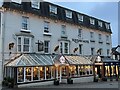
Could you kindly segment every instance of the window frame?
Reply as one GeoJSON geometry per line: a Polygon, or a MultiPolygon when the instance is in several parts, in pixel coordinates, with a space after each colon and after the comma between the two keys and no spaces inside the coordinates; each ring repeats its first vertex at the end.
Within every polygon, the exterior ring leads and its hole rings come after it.
{"type": "Polygon", "coordinates": [[[79,44],[79,54],[82,55],[83,54],[82,50],[83,52],[83,44],[79,44]]]}
{"type": "Polygon", "coordinates": [[[69,42],[67,41],[60,41],[59,43],[60,49],[60,53],[63,54],[69,54],[70,52],[69,53],[70,49],[69,42]],[[65,44],[67,44],[67,49],[66,48],[65,44]],[[65,51],[67,50],[67,52],[65,51]]]}
{"type": "Polygon", "coordinates": [[[57,6],[51,5],[49,5],[49,9],[50,13],[58,14],[57,13],[57,6]]]}
{"type": "Polygon", "coordinates": [[[103,26],[103,23],[100,21],[98,21],[98,26],[101,27],[103,26]]]}
{"type": "Polygon", "coordinates": [[[31,7],[36,9],[40,9],[40,2],[37,0],[31,0],[31,7]]]}
{"type": "Polygon", "coordinates": [[[29,30],[29,17],[25,16],[22,16],[22,29],[25,30],[29,30]]]}
{"type": "Polygon", "coordinates": [[[72,18],[72,11],[68,10],[65,10],[66,19],[67,18],[73,19],[72,18]]]}
{"type": "Polygon", "coordinates": [[[67,35],[66,25],[61,25],[61,35],[62,37],[66,37],[67,35]]]}
{"type": "Polygon", "coordinates": [[[51,53],[50,52],[50,41],[46,40],[44,40],[44,53],[51,53]],[[47,42],[47,47],[46,45],[47,42]],[[47,48],[47,52],[46,51],[47,48]]]}
{"type": "Polygon", "coordinates": [[[45,33],[49,33],[50,31],[50,24],[49,26],[50,22],[46,21],[44,21],[44,31],[45,33]]]}
{"type": "MultiPolygon", "coordinates": [[[[22,36],[18,36],[17,39],[17,52],[25,53],[23,52],[27,53],[25,52],[31,52],[32,46],[31,47],[32,37],[22,36]],[[29,45],[28,43],[29,49],[28,51],[24,51],[24,45],[25,47],[24,41],[25,37],[27,39],[29,39],[29,45]],[[19,38],[21,38],[21,42],[20,40],[21,44],[20,45],[18,39],[19,38]],[[21,49],[19,51],[19,45],[21,49]]],[[[26,45],[27,45],[27,44],[26,43],[26,45]]]]}
{"type": "Polygon", "coordinates": [[[94,32],[90,32],[90,39],[94,39],[94,32]]]}
{"type": "Polygon", "coordinates": [[[78,21],[83,22],[83,15],[79,14],[77,14],[78,20],[78,21]]]}
{"type": "Polygon", "coordinates": [[[106,23],[105,24],[106,29],[110,29],[110,24],[106,23]]]}
{"type": "Polygon", "coordinates": [[[95,25],[95,19],[91,18],[90,19],[90,23],[91,25],[95,25]]]}
{"type": "Polygon", "coordinates": [[[78,39],[82,39],[82,29],[80,27],[78,30],[78,39]]]}

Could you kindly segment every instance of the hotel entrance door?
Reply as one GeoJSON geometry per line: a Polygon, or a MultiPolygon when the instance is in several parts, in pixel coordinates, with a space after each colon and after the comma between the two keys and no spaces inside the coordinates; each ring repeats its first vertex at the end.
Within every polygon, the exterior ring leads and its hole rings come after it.
{"type": "Polygon", "coordinates": [[[102,78],[102,70],[103,70],[101,65],[96,65],[95,68],[95,74],[97,74],[99,78],[102,78]]]}

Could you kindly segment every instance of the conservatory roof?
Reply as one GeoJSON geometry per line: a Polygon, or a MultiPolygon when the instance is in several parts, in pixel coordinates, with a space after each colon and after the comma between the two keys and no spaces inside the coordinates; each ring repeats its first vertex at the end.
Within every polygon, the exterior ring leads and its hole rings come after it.
{"type": "Polygon", "coordinates": [[[51,55],[47,55],[43,54],[45,55],[37,54],[22,54],[22,55],[14,60],[13,60],[5,65],[7,66],[14,67],[27,66],[49,66],[53,65],[52,55],[51,57],[51,55]]]}
{"type": "Polygon", "coordinates": [[[90,59],[86,58],[82,56],[74,55],[76,56],[67,56],[66,54],[65,58],[68,60],[69,64],[74,65],[84,65],[82,64],[86,65],[90,64],[88,65],[93,64],[90,59]]]}
{"type": "Polygon", "coordinates": [[[23,54],[18,57],[17,55],[17,58],[10,60],[11,61],[6,64],[5,65],[5,66],[10,67],[21,67],[36,66],[45,66],[60,65],[92,65],[93,63],[91,60],[91,58],[89,58],[77,55],[60,55],[44,54],[39,54],[33,53],[35,54],[23,54]]]}

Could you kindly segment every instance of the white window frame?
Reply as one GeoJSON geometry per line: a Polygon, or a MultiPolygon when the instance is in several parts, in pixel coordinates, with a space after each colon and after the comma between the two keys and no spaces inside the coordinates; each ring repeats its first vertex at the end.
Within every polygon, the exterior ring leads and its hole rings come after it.
{"type": "Polygon", "coordinates": [[[44,53],[50,53],[50,41],[46,40],[44,40],[44,53]],[[48,42],[48,46],[45,45],[45,42],[48,42]],[[45,52],[46,47],[48,50],[48,52],[45,52]]]}
{"type": "Polygon", "coordinates": [[[31,4],[32,8],[40,9],[40,2],[37,0],[31,0],[31,4]]]}
{"type": "Polygon", "coordinates": [[[10,0],[13,2],[21,4],[21,0],[10,0]]]}
{"type": "Polygon", "coordinates": [[[102,35],[100,34],[98,34],[99,40],[100,42],[102,39],[102,35]]]}
{"type": "Polygon", "coordinates": [[[110,54],[110,49],[107,49],[107,56],[111,55],[110,54]]]}
{"type": "Polygon", "coordinates": [[[77,14],[78,18],[78,22],[79,21],[83,22],[83,15],[79,14],[77,14]]]}
{"type": "Polygon", "coordinates": [[[18,36],[17,38],[17,52],[22,52],[20,53],[27,52],[31,52],[32,46],[31,48],[32,37],[22,36],[18,36]],[[24,45],[28,45],[26,44],[24,44],[24,40],[25,38],[29,39],[29,50],[28,51],[24,51],[24,45]],[[18,38],[21,38],[21,43],[19,45],[18,41],[18,38]],[[21,46],[21,51],[19,51],[19,47],[18,46],[21,46]]]}
{"type": "Polygon", "coordinates": [[[83,44],[79,44],[79,54],[82,55],[83,53],[83,44]],[[81,45],[81,50],[80,48],[81,45]]]}
{"type": "Polygon", "coordinates": [[[90,24],[95,25],[95,19],[91,18],[90,19],[90,24]]]}
{"type": "Polygon", "coordinates": [[[46,21],[44,21],[44,32],[49,33],[50,33],[49,28],[49,26],[50,22],[46,21]]]}
{"type": "Polygon", "coordinates": [[[95,53],[95,48],[93,47],[91,47],[91,55],[94,55],[95,53]]]}
{"type": "Polygon", "coordinates": [[[29,21],[29,17],[25,16],[22,16],[22,17],[21,30],[21,31],[30,32],[32,31],[28,29],[30,28],[29,25],[30,27],[29,21]]]}
{"type": "Polygon", "coordinates": [[[100,21],[98,21],[98,26],[102,27],[103,25],[104,24],[100,21]]]}
{"type": "Polygon", "coordinates": [[[50,14],[51,13],[57,14],[57,7],[52,5],[49,5],[50,14]]]}
{"type": "Polygon", "coordinates": [[[90,39],[94,39],[94,32],[90,32],[90,39]]]}
{"type": "Polygon", "coordinates": [[[66,17],[71,19],[72,17],[72,11],[66,10],[65,9],[66,17]]]}
{"type": "Polygon", "coordinates": [[[66,25],[61,25],[61,36],[64,36],[62,37],[67,36],[66,25]]]}
{"type": "Polygon", "coordinates": [[[106,35],[106,42],[109,42],[109,37],[110,36],[106,35]]]}
{"type": "Polygon", "coordinates": [[[60,53],[65,54],[69,54],[69,48],[70,50],[69,42],[65,41],[61,41],[59,42],[60,50],[59,49],[60,53]],[[69,44],[68,45],[67,49],[67,53],[65,53],[65,43],[69,44]]]}
{"type": "Polygon", "coordinates": [[[110,24],[106,23],[105,24],[106,29],[110,29],[110,24]]]}
{"type": "Polygon", "coordinates": [[[82,29],[79,28],[78,31],[78,39],[82,39],[82,29]]]}

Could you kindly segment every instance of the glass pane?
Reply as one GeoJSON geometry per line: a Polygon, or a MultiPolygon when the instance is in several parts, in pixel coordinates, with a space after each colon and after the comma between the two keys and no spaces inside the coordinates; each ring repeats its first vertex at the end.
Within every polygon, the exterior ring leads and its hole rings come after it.
{"type": "Polygon", "coordinates": [[[29,44],[29,38],[24,38],[24,44],[29,44]]]}
{"type": "Polygon", "coordinates": [[[18,45],[18,51],[21,51],[21,45],[18,45]]]}
{"type": "Polygon", "coordinates": [[[26,67],[26,81],[25,79],[26,82],[31,81],[31,67],[26,67]]]}
{"type": "Polygon", "coordinates": [[[40,80],[44,80],[45,78],[45,67],[40,67],[40,80]]]}
{"type": "Polygon", "coordinates": [[[20,67],[18,69],[18,82],[23,82],[24,80],[24,68],[20,67]]]}
{"type": "Polygon", "coordinates": [[[18,37],[18,44],[21,45],[21,37],[18,37]]]}
{"type": "Polygon", "coordinates": [[[65,53],[68,53],[68,43],[65,43],[65,53]]]}
{"type": "Polygon", "coordinates": [[[39,80],[39,72],[38,67],[34,67],[33,70],[33,80],[39,80]]]}
{"type": "Polygon", "coordinates": [[[24,45],[23,47],[23,51],[29,51],[29,45],[24,45]]]}
{"type": "Polygon", "coordinates": [[[50,67],[46,67],[46,79],[51,79],[51,68],[50,67]]]}

